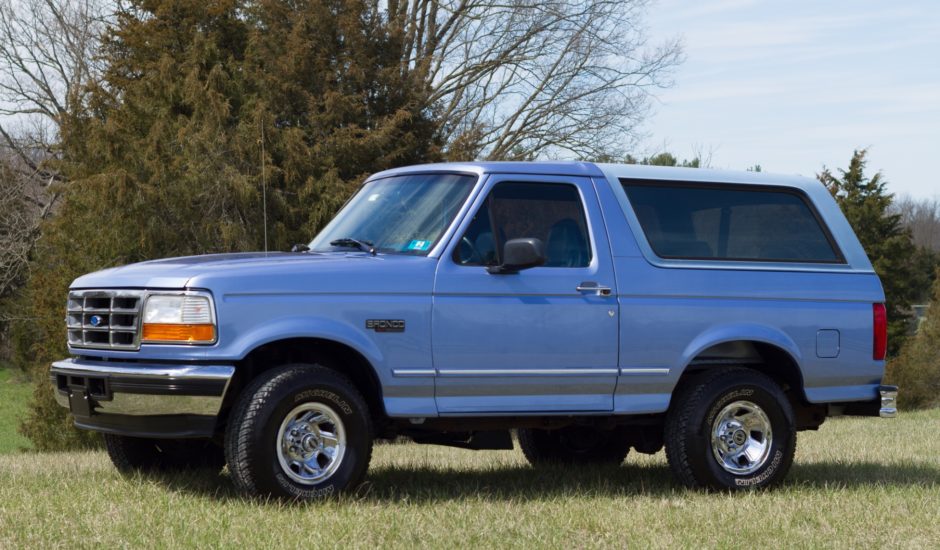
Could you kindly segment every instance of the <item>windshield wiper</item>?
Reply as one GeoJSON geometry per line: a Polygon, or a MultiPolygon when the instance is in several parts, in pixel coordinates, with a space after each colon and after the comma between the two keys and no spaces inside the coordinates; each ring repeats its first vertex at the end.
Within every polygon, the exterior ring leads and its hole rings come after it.
{"type": "Polygon", "coordinates": [[[377,252],[372,243],[368,241],[351,238],[340,238],[329,242],[330,246],[349,247],[354,247],[375,256],[377,252]]]}

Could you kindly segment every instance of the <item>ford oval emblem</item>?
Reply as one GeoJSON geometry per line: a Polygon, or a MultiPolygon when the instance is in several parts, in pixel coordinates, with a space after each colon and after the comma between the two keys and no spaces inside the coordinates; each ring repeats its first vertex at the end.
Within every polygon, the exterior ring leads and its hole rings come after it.
{"type": "Polygon", "coordinates": [[[94,327],[98,327],[102,324],[104,320],[102,316],[98,315],[94,315],[89,318],[89,323],[94,327]]]}

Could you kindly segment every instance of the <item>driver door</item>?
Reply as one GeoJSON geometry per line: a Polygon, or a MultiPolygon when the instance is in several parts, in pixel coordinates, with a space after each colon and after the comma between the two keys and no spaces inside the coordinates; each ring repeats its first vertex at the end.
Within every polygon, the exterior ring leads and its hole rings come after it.
{"type": "Polygon", "coordinates": [[[613,395],[618,373],[618,337],[619,315],[610,250],[593,184],[588,177],[502,175],[492,177],[474,205],[475,214],[464,220],[440,262],[435,280],[432,315],[433,360],[436,371],[436,401],[439,413],[499,413],[605,411],[613,410],[613,395]],[[491,274],[486,267],[500,263],[505,241],[517,238],[536,238],[544,242],[546,264],[511,274],[491,274]]]}

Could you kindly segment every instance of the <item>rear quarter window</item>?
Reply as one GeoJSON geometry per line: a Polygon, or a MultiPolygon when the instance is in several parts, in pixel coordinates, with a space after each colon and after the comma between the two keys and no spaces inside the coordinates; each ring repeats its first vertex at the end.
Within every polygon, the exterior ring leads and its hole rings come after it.
{"type": "Polygon", "coordinates": [[[657,256],[668,259],[695,259],[737,261],[817,263],[845,263],[829,232],[808,199],[800,192],[791,188],[740,185],[700,184],[638,180],[620,180],[650,245],[657,256]]]}

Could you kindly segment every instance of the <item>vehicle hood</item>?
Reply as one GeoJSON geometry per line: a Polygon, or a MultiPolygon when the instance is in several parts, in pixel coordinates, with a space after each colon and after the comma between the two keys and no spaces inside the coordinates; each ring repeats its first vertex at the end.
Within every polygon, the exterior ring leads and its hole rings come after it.
{"type": "Polygon", "coordinates": [[[136,288],[159,289],[204,288],[212,290],[218,286],[227,291],[240,286],[256,290],[293,290],[307,288],[312,284],[332,286],[341,281],[356,279],[358,274],[374,273],[378,266],[426,264],[429,258],[397,255],[371,255],[359,252],[343,253],[270,253],[258,252],[191,256],[148,261],[104,270],[81,276],[72,283],[71,288],[136,288]]]}

